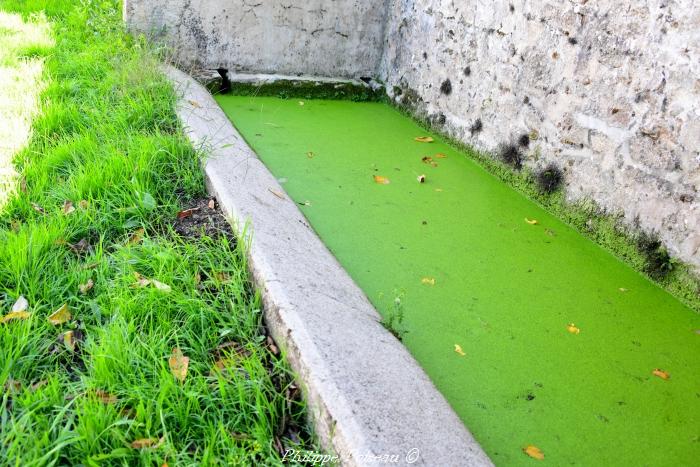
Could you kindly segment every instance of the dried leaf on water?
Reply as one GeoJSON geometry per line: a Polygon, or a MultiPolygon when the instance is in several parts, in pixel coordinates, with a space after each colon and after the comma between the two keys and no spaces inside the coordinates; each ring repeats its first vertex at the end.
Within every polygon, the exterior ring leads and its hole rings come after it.
{"type": "Polygon", "coordinates": [[[372,178],[374,178],[375,183],[381,184],[385,184],[385,185],[390,183],[390,181],[387,177],[376,175],[372,178]]]}
{"type": "Polygon", "coordinates": [[[528,445],[527,447],[523,448],[523,452],[527,455],[535,459],[540,460],[544,460],[544,455],[542,451],[537,447],[536,446],[528,445]]]}
{"type": "Polygon", "coordinates": [[[435,285],[436,282],[435,278],[429,277],[424,277],[421,279],[421,283],[427,285],[435,285]]]}
{"type": "Polygon", "coordinates": [[[454,344],[454,352],[461,356],[466,356],[465,352],[463,350],[459,344],[454,344]]]}
{"type": "Polygon", "coordinates": [[[652,374],[664,380],[666,380],[670,379],[670,374],[667,372],[658,368],[657,368],[653,370],[652,374]]]}
{"type": "Polygon", "coordinates": [[[578,334],[580,333],[580,329],[577,327],[576,327],[574,323],[569,323],[567,326],[567,331],[570,333],[579,335],[578,334]]]}
{"type": "Polygon", "coordinates": [[[524,218],[525,222],[531,225],[536,225],[540,223],[537,220],[533,219],[532,220],[527,218],[524,218]]]}
{"type": "Polygon", "coordinates": [[[432,137],[428,136],[421,136],[413,138],[415,141],[425,143],[430,143],[434,141],[434,140],[432,137]]]}
{"type": "Polygon", "coordinates": [[[169,366],[172,374],[179,382],[183,383],[186,379],[188,370],[189,362],[189,358],[185,356],[179,348],[174,348],[171,355],[169,359],[169,366]]]}
{"type": "Polygon", "coordinates": [[[67,303],[64,303],[63,305],[48,317],[48,321],[53,325],[58,325],[63,324],[70,320],[72,317],[67,303]]]}
{"type": "Polygon", "coordinates": [[[442,153],[439,153],[435,154],[436,159],[437,158],[439,158],[443,159],[448,157],[448,156],[442,153]]]}

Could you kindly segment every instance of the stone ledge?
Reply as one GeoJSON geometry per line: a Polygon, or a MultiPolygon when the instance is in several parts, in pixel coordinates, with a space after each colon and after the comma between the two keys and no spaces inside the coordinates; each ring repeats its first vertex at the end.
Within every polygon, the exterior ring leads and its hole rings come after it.
{"type": "Polygon", "coordinates": [[[239,134],[206,89],[189,76],[173,68],[167,68],[166,73],[173,83],[179,96],[177,111],[187,135],[195,147],[205,150],[208,155],[204,165],[208,187],[249,247],[249,265],[253,278],[263,297],[265,319],[275,340],[282,349],[301,382],[317,436],[325,449],[338,454],[341,464],[351,466],[386,465],[372,460],[385,455],[398,457],[394,465],[459,466],[492,466],[490,460],[404,346],[380,325],[380,317],[363,293],[316,235],[294,202],[287,198],[281,186],[239,134]],[[411,453],[420,454],[413,463],[411,453]]]}

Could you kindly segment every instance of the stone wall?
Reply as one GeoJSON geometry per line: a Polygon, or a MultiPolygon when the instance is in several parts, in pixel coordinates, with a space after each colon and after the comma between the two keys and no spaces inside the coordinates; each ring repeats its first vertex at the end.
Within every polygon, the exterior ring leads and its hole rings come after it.
{"type": "Polygon", "coordinates": [[[391,0],[383,60],[379,76],[387,82],[389,93],[438,123],[444,121],[444,131],[469,144],[489,151],[524,134],[533,136],[524,164],[537,169],[553,161],[564,170],[568,198],[589,197],[612,211],[623,211],[628,222],[638,218],[643,229],[657,231],[673,255],[700,267],[700,7],[694,0],[594,0],[509,0],[391,0]],[[483,130],[473,125],[480,119],[483,130]]]}
{"type": "Polygon", "coordinates": [[[385,81],[389,95],[439,124],[453,137],[481,149],[492,150],[527,133],[532,139],[524,164],[535,169],[554,162],[564,170],[568,198],[590,198],[611,211],[624,213],[628,223],[637,220],[643,229],[657,232],[674,255],[700,268],[700,7],[692,0],[311,0],[125,0],[125,14],[130,28],[161,35],[169,40],[183,62],[212,68],[221,67],[244,72],[351,77],[373,76],[385,81]]]}
{"type": "Polygon", "coordinates": [[[292,75],[302,74],[318,76],[355,78],[375,76],[380,61],[386,12],[386,0],[124,0],[124,15],[130,29],[165,39],[172,47],[176,60],[189,66],[196,65],[205,68],[225,68],[237,72],[266,73],[292,75]]]}

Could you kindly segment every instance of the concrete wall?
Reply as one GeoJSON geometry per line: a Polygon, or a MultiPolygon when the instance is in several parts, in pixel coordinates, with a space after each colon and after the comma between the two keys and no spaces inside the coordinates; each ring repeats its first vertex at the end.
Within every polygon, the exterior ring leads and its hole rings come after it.
{"type": "Polygon", "coordinates": [[[565,170],[567,195],[573,199],[587,196],[612,211],[623,211],[629,223],[637,218],[644,229],[657,231],[672,253],[700,269],[700,6],[696,0],[311,0],[125,0],[126,22],[134,29],[161,34],[169,40],[185,63],[249,72],[349,77],[376,76],[385,81],[392,96],[395,88],[403,90],[397,101],[410,102],[418,113],[430,116],[454,137],[479,148],[490,150],[525,133],[535,136],[524,164],[537,168],[554,161],[565,170]],[[478,118],[483,124],[482,132],[469,131],[478,118]]]}
{"type": "Polygon", "coordinates": [[[124,14],[130,29],[166,39],[173,48],[177,60],[188,65],[196,65],[206,68],[222,67],[239,72],[286,74],[305,74],[319,76],[356,78],[375,75],[381,56],[387,1],[357,0],[124,0],[124,14]]]}
{"type": "Polygon", "coordinates": [[[674,255],[700,267],[700,7],[696,0],[554,0],[391,0],[383,61],[379,74],[388,83],[391,94],[395,85],[403,89],[402,98],[415,104],[417,111],[445,123],[444,129],[461,140],[479,148],[491,149],[524,133],[538,135],[529,148],[526,166],[539,167],[554,161],[565,170],[568,197],[590,197],[606,208],[624,212],[630,223],[638,216],[642,227],[658,231],[674,255]],[[468,130],[478,118],[484,123],[481,133],[468,130]],[[451,93],[440,91],[445,80],[450,80],[451,93]]]}

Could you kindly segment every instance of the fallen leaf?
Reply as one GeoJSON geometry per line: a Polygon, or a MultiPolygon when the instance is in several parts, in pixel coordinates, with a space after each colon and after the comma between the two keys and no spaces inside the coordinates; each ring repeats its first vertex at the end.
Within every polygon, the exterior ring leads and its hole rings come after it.
{"type": "Polygon", "coordinates": [[[540,460],[544,460],[544,455],[542,452],[539,448],[535,446],[530,445],[525,448],[523,448],[523,452],[529,456],[535,459],[540,460]]]}
{"type": "Polygon", "coordinates": [[[0,324],[4,324],[13,320],[25,320],[31,316],[29,312],[23,311],[13,311],[0,318],[0,324]]]}
{"type": "Polygon", "coordinates": [[[86,238],[83,238],[75,244],[67,243],[68,247],[76,254],[80,254],[89,251],[91,247],[89,243],[86,238]]]}
{"type": "Polygon", "coordinates": [[[43,208],[36,203],[32,202],[31,205],[34,210],[42,214],[46,213],[45,212],[43,208]]]}
{"type": "Polygon", "coordinates": [[[226,283],[230,282],[230,276],[228,273],[224,272],[216,272],[215,271],[214,276],[219,282],[226,283]]]}
{"type": "Polygon", "coordinates": [[[578,334],[580,333],[580,329],[573,324],[574,323],[569,323],[567,326],[567,331],[570,333],[579,335],[578,334]]]}
{"type": "Polygon", "coordinates": [[[426,177],[424,174],[422,174],[417,177],[417,181],[420,183],[425,183],[426,177]]]}
{"type": "Polygon", "coordinates": [[[134,272],[134,275],[137,281],[131,286],[134,288],[142,288],[147,287],[150,285],[154,286],[156,289],[167,292],[171,292],[171,287],[168,285],[158,281],[154,279],[150,279],[143,276],[137,272],[134,272]]]}
{"type": "Polygon", "coordinates": [[[184,219],[192,216],[192,214],[196,211],[200,209],[198,208],[192,208],[190,209],[182,210],[177,213],[177,218],[180,219],[184,219]]]}
{"type": "Polygon", "coordinates": [[[72,317],[67,303],[64,303],[63,305],[48,317],[48,321],[53,325],[59,325],[69,321],[72,317]]]}
{"type": "Polygon", "coordinates": [[[666,380],[670,379],[670,374],[667,372],[658,368],[657,368],[653,370],[652,374],[664,380],[666,380]]]}
{"type": "Polygon", "coordinates": [[[179,348],[174,348],[171,356],[169,359],[169,366],[172,374],[179,382],[183,383],[185,380],[187,375],[189,363],[189,358],[185,356],[179,348]]]}
{"type": "Polygon", "coordinates": [[[436,281],[435,278],[427,277],[425,277],[421,279],[421,283],[423,284],[430,285],[435,285],[436,281]]]}
{"type": "Polygon", "coordinates": [[[413,138],[415,141],[425,143],[430,143],[434,141],[434,140],[432,137],[428,136],[421,136],[413,138]]]}
{"type": "Polygon", "coordinates": [[[149,280],[153,286],[158,290],[166,292],[170,292],[172,290],[170,286],[166,284],[160,282],[154,279],[149,280]]]}
{"type": "Polygon", "coordinates": [[[73,213],[75,210],[75,208],[70,200],[65,200],[67,201],[64,201],[63,209],[63,213],[66,215],[73,213]]]}
{"type": "Polygon", "coordinates": [[[208,203],[208,208],[212,210],[215,209],[216,205],[215,199],[210,199],[208,203]]]}
{"type": "Polygon", "coordinates": [[[621,287],[619,289],[620,292],[624,292],[623,293],[628,291],[628,289],[621,287]]]}
{"type": "Polygon", "coordinates": [[[312,152],[310,151],[306,153],[307,157],[308,158],[310,159],[314,157],[316,155],[312,152]]]}
{"type": "Polygon", "coordinates": [[[41,380],[35,383],[30,386],[31,391],[36,391],[42,387],[48,384],[48,380],[41,380]]]}
{"type": "Polygon", "coordinates": [[[92,279],[87,279],[89,280],[85,283],[79,285],[79,290],[81,294],[85,294],[91,290],[94,286],[94,282],[92,279]]]}
{"type": "Polygon", "coordinates": [[[448,156],[442,153],[439,153],[435,154],[436,159],[437,158],[439,158],[443,159],[448,157],[448,156]]]}
{"type": "Polygon", "coordinates": [[[89,205],[88,201],[84,200],[81,200],[79,203],[79,207],[83,209],[87,209],[89,206],[89,205]]]}
{"type": "Polygon", "coordinates": [[[127,244],[132,245],[133,245],[137,244],[141,242],[145,233],[145,229],[143,228],[139,228],[132,234],[127,243],[127,244]]]}
{"type": "Polygon", "coordinates": [[[281,199],[286,199],[284,193],[268,188],[268,189],[272,194],[281,199]]]}
{"type": "Polygon", "coordinates": [[[22,383],[19,381],[10,378],[6,381],[5,386],[6,389],[11,392],[20,392],[22,388],[22,383]]]}
{"type": "Polygon", "coordinates": [[[105,391],[99,389],[95,391],[95,394],[100,401],[104,404],[107,405],[114,404],[118,402],[118,400],[117,396],[110,394],[105,391]]]}
{"type": "Polygon", "coordinates": [[[439,165],[429,156],[425,156],[420,160],[424,163],[433,166],[431,167],[436,167],[439,165]]]}
{"type": "Polygon", "coordinates": [[[13,306],[11,310],[13,312],[20,312],[28,310],[29,304],[27,300],[24,296],[20,296],[16,301],[13,306]]]}
{"type": "Polygon", "coordinates": [[[525,222],[531,225],[536,225],[540,223],[537,220],[533,219],[531,220],[527,218],[524,218],[525,222]]]}
{"type": "Polygon", "coordinates": [[[197,108],[201,108],[201,105],[197,102],[193,100],[188,100],[188,101],[193,107],[197,108]]]}
{"type": "Polygon", "coordinates": [[[466,356],[465,352],[463,350],[459,344],[455,344],[454,347],[454,352],[461,356],[466,356]]]}
{"type": "Polygon", "coordinates": [[[279,355],[279,350],[277,346],[275,344],[273,340],[270,336],[267,336],[267,337],[266,341],[269,351],[275,355],[279,355]]]}
{"type": "Polygon", "coordinates": [[[373,177],[375,182],[379,184],[385,184],[385,185],[390,183],[390,181],[387,177],[376,175],[373,177]]]}
{"type": "Polygon", "coordinates": [[[142,439],[138,439],[132,442],[130,446],[134,449],[155,448],[161,447],[160,446],[164,442],[164,438],[157,439],[151,438],[144,438],[142,439]]]}
{"type": "Polygon", "coordinates": [[[72,352],[74,352],[76,347],[76,343],[73,331],[68,331],[63,334],[63,341],[65,346],[72,352]]]}

